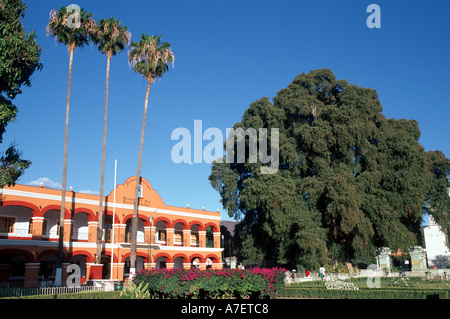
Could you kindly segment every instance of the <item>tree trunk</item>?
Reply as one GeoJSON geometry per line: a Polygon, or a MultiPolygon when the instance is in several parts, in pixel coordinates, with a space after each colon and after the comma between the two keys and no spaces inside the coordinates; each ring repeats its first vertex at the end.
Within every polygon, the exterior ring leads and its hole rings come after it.
{"type": "Polygon", "coordinates": [[[105,100],[104,121],[103,140],[102,157],[101,178],[100,193],[99,200],[98,223],[97,227],[96,254],[96,263],[101,263],[101,251],[103,232],[103,202],[104,182],[105,160],[106,147],[107,125],[108,100],[109,90],[109,81],[110,67],[111,55],[107,52],[107,66],[106,77],[105,100]]]}
{"type": "Polygon", "coordinates": [[[69,65],[69,72],[67,94],[66,106],[65,129],[64,153],[63,166],[62,192],[60,216],[59,235],[58,249],[56,269],[55,279],[54,286],[62,286],[62,262],[63,250],[64,228],[65,203],[66,191],[67,164],[68,135],[69,131],[69,119],[70,97],[72,75],[73,57],[74,49],[69,49],[70,58],[69,65]]]}
{"type": "MultiPolygon", "coordinates": [[[[149,95],[151,86],[151,82],[149,79],[148,83],[146,95],[142,127],[141,134],[140,146],[138,164],[135,187],[134,204],[132,221],[131,238],[130,269],[130,280],[135,273],[136,253],[137,228],[138,218],[138,213],[139,197],[138,199],[140,180],[140,174],[142,158],[143,146],[145,131],[146,120],[148,105],[149,95]]],[[[151,259],[149,262],[151,263],[151,259]]]]}

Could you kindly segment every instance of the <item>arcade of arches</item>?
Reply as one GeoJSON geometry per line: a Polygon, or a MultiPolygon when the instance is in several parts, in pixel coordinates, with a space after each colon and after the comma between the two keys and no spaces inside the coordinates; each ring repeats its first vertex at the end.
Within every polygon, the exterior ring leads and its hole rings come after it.
{"type": "MultiPolygon", "coordinates": [[[[59,236],[61,191],[52,189],[17,184],[13,187],[5,187],[2,191],[3,206],[0,207],[0,285],[34,287],[50,283],[54,280],[59,236]]],[[[141,188],[138,211],[136,270],[155,268],[191,268],[194,264],[201,269],[212,268],[222,268],[222,249],[220,243],[220,213],[166,205],[145,178],[140,179],[141,188]]],[[[131,177],[104,198],[102,257],[100,264],[96,263],[96,245],[98,218],[99,196],[70,191],[66,193],[66,209],[64,218],[63,247],[63,283],[67,275],[66,266],[76,264],[80,266],[81,282],[98,279],[127,280],[130,269],[130,238],[133,207],[134,187],[137,177],[131,177]]]]}

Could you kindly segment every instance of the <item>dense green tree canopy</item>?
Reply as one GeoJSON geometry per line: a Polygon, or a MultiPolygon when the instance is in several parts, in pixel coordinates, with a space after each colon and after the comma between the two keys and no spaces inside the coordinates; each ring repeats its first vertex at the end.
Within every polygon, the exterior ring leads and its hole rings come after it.
{"type": "Polygon", "coordinates": [[[407,251],[411,245],[422,244],[420,227],[424,212],[430,213],[448,232],[450,223],[446,212],[450,212],[450,200],[445,188],[449,187],[450,161],[440,152],[426,152],[419,142],[420,132],[416,120],[386,119],[376,91],[350,84],[345,80],[337,80],[329,69],[319,69],[296,77],[288,87],[278,92],[272,103],[268,98],[263,98],[251,104],[234,128],[279,128],[279,171],[274,174],[261,174],[259,168],[263,164],[214,162],[209,179],[213,187],[220,193],[222,203],[230,215],[242,221],[238,232],[243,242],[241,249],[244,256],[258,256],[262,253],[266,260],[275,260],[279,263],[316,269],[322,264],[334,260],[372,263],[378,247],[388,246],[393,250],[407,251]]]}
{"type": "MultiPolygon", "coordinates": [[[[40,61],[41,47],[37,45],[35,32],[25,32],[21,20],[25,15],[26,5],[19,0],[1,0],[0,3],[0,144],[7,125],[15,119],[18,110],[13,101],[16,96],[21,93],[22,86],[31,86],[31,75],[37,70],[42,68],[40,61]]],[[[30,166],[31,162],[26,160],[21,159],[20,153],[14,146],[10,146],[0,158],[0,187],[7,185],[13,185],[26,168],[30,166]]]]}

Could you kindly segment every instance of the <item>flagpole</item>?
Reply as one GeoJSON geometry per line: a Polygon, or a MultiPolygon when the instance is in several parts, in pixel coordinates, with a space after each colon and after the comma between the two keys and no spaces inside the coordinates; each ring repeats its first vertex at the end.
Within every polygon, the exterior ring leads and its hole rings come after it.
{"type": "Polygon", "coordinates": [[[116,187],[117,163],[117,159],[115,160],[114,179],[114,196],[113,215],[112,227],[111,254],[111,265],[110,269],[111,273],[110,275],[110,279],[113,280],[113,276],[114,258],[114,252],[113,254],[114,249],[115,241],[114,243],[115,237],[115,232],[114,234],[115,226],[115,218],[116,198],[116,187]]]}

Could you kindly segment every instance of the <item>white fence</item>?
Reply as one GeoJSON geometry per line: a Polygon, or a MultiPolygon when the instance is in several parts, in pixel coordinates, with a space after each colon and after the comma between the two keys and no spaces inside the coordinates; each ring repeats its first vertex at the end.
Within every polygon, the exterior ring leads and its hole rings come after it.
{"type": "Polygon", "coordinates": [[[81,286],[77,287],[50,287],[40,288],[40,295],[57,294],[75,293],[82,292],[105,291],[104,287],[88,286],[81,286]]]}
{"type": "Polygon", "coordinates": [[[54,287],[32,288],[18,288],[0,289],[0,298],[9,297],[18,297],[32,295],[52,295],[56,294],[77,293],[88,292],[101,291],[105,291],[105,287],[89,286],[80,286],[78,287],[54,287]]]}
{"type": "MultiPolygon", "coordinates": [[[[433,278],[445,281],[450,281],[450,269],[429,269],[417,271],[393,272],[386,273],[383,269],[363,269],[358,271],[358,273],[350,275],[351,274],[327,274],[323,280],[323,281],[346,280],[350,278],[371,277],[371,278],[380,277],[412,277],[433,278]]],[[[288,284],[299,282],[312,281],[322,281],[318,273],[311,273],[309,277],[307,277],[302,273],[298,273],[292,278],[292,271],[286,272],[285,283],[288,284]]]]}

